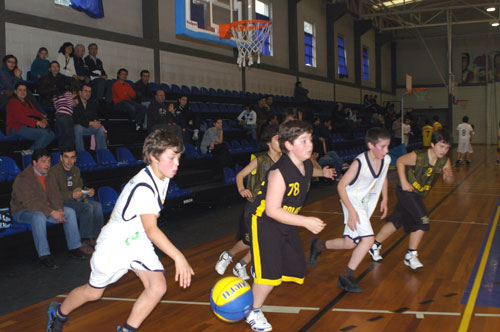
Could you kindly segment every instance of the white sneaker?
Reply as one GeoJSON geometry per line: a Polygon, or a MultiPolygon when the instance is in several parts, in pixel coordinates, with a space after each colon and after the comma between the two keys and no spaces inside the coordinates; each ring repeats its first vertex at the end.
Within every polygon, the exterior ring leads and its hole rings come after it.
{"type": "Polygon", "coordinates": [[[377,262],[381,261],[384,258],[380,255],[380,251],[382,246],[380,245],[378,246],[374,243],[370,249],[369,248],[369,253],[374,261],[377,262]]]}
{"type": "Polygon", "coordinates": [[[246,269],[246,265],[247,264],[243,265],[239,262],[238,262],[233,269],[233,274],[237,277],[246,281],[249,281],[250,279],[249,275],[247,273],[246,269]]]}
{"type": "Polygon", "coordinates": [[[412,269],[418,269],[423,267],[423,264],[419,261],[418,257],[418,253],[415,251],[411,251],[413,252],[407,252],[404,259],[404,264],[408,266],[412,269]]]}
{"type": "Polygon", "coordinates": [[[227,251],[223,251],[225,252],[222,252],[217,263],[216,264],[215,268],[216,272],[220,275],[224,275],[226,269],[232,261],[232,258],[227,251]]]}
{"type": "Polygon", "coordinates": [[[199,132],[195,131],[192,137],[193,142],[194,141],[197,141],[199,137],[198,138],[198,133],[199,132]]]}
{"type": "Polygon", "coordinates": [[[21,153],[22,156],[31,155],[33,154],[33,151],[29,149],[25,150],[22,150],[21,153]]]}
{"type": "Polygon", "coordinates": [[[272,330],[272,326],[268,322],[263,313],[261,309],[255,309],[250,312],[246,318],[246,322],[251,326],[252,330],[257,331],[270,331],[272,330]]]}

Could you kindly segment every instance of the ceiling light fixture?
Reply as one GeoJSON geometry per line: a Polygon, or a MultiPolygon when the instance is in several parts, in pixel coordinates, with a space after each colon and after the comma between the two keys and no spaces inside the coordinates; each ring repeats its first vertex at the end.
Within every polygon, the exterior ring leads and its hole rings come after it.
{"type": "Polygon", "coordinates": [[[488,12],[493,12],[497,9],[494,7],[489,7],[485,10],[488,12]]]}
{"type": "Polygon", "coordinates": [[[492,23],[491,22],[491,26],[496,27],[500,25],[500,23],[496,22],[492,23]]]}

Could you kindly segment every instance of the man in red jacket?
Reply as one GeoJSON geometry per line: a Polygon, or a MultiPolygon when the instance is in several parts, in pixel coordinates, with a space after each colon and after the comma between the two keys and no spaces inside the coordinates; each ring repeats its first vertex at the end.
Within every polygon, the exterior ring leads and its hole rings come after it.
{"type": "Polygon", "coordinates": [[[136,93],[130,84],[126,82],[128,71],[124,68],[118,69],[117,77],[117,81],[113,84],[112,89],[112,97],[114,105],[114,109],[127,112],[129,114],[130,118],[136,125],[136,132],[142,129],[145,123],[146,107],[143,105],[134,101],[136,97],[136,93]]]}

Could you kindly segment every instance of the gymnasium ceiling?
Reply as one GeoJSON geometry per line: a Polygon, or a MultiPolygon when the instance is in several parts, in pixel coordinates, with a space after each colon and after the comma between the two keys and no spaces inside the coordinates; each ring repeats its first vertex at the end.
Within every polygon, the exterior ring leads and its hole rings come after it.
{"type": "Polygon", "coordinates": [[[380,31],[392,32],[394,37],[403,39],[408,38],[413,38],[416,28],[422,36],[446,36],[448,24],[450,24],[453,36],[470,36],[488,34],[500,34],[500,26],[494,27],[490,24],[500,21],[500,1],[482,0],[394,0],[390,1],[382,0],[330,0],[329,3],[344,3],[349,11],[355,14],[362,20],[371,20],[373,25],[380,31]],[[485,10],[490,7],[494,7],[496,11],[490,12],[485,10]]]}

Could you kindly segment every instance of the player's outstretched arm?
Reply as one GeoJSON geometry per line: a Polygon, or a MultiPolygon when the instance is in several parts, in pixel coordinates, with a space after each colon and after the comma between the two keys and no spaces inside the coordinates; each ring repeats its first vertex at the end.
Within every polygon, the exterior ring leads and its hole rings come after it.
{"type": "Polygon", "coordinates": [[[448,184],[449,184],[453,183],[454,179],[454,177],[453,168],[452,168],[450,159],[448,157],[448,159],[444,167],[443,168],[443,181],[448,184]]]}
{"type": "MultiPolygon", "coordinates": [[[[282,206],[283,197],[288,194],[293,195],[295,191],[291,190],[286,194],[286,185],[282,175],[279,169],[270,171],[268,177],[268,184],[266,196],[266,215],[279,222],[295,226],[300,226],[306,228],[315,234],[319,233],[324,228],[325,224],[323,221],[317,218],[303,216],[285,211],[282,206]]],[[[302,190],[306,190],[303,187],[302,190]]]]}
{"type": "Polygon", "coordinates": [[[414,191],[414,189],[412,185],[408,182],[406,174],[406,166],[415,166],[416,162],[417,156],[415,152],[411,152],[402,156],[397,159],[397,170],[401,185],[403,190],[406,191],[410,192],[414,191]]]}
{"type": "Polygon", "coordinates": [[[162,251],[167,255],[174,260],[176,269],[175,280],[179,282],[179,286],[183,288],[189,287],[191,282],[191,278],[194,272],[182,253],[176,248],[163,232],[157,227],[157,217],[152,214],[144,214],[140,215],[144,228],[149,239],[162,251]]]}
{"type": "Polygon", "coordinates": [[[240,195],[245,198],[252,198],[252,194],[250,190],[246,189],[244,185],[243,179],[248,176],[251,172],[257,168],[258,164],[257,158],[255,158],[251,160],[249,164],[242,169],[236,176],[236,184],[240,195]]]}
{"type": "Polygon", "coordinates": [[[359,222],[359,217],[350,200],[347,194],[346,188],[351,182],[355,180],[357,173],[358,175],[358,170],[360,166],[360,162],[358,160],[354,160],[347,171],[341,179],[338,184],[337,189],[340,197],[342,201],[346,207],[348,211],[348,227],[352,230],[356,230],[356,226],[359,222]]]}
{"type": "Polygon", "coordinates": [[[333,168],[328,167],[330,166],[325,166],[325,167],[321,169],[313,168],[313,177],[323,177],[328,178],[333,180],[337,175],[336,170],[333,168]]]}

